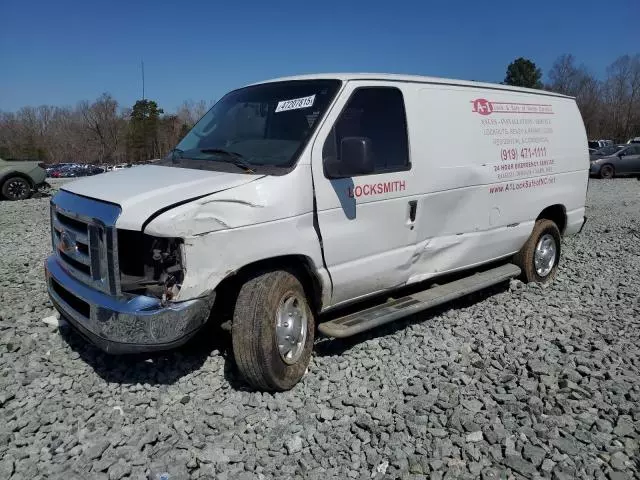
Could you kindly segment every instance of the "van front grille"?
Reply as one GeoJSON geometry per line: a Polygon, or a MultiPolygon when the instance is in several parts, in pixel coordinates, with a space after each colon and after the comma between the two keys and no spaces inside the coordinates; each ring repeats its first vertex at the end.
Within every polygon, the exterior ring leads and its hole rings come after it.
{"type": "Polygon", "coordinates": [[[82,197],[61,191],[51,201],[51,232],[53,250],[60,263],[68,273],[87,285],[109,294],[119,295],[119,274],[117,258],[117,232],[115,226],[115,221],[121,209],[116,205],[82,197]]]}

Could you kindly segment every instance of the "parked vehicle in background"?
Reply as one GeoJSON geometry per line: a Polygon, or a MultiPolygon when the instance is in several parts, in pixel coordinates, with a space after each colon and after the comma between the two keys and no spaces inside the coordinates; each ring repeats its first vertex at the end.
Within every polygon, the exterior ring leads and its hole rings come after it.
{"type": "Polygon", "coordinates": [[[590,148],[599,149],[606,146],[612,145],[615,143],[611,140],[606,140],[600,139],[602,140],[596,140],[588,141],[588,147],[590,148]]]}
{"type": "Polygon", "coordinates": [[[74,165],[73,163],[59,163],[55,164],[47,165],[45,169],[47,174],[47,177],[55,177],[60,170],[66,167],[74,165]]]}
{"type": "Polygon", "coordinates": [[[586,133],[575,99],[546,91],[437,78],[393,75],[342,74],[301,76],[264,82],[231,91],[211,108],[163,161],[64,184],[51,202],[52,251],[45,265],[49,296],[60,313],[87,338],[110,354],[170,349],[187,341],[211,318],[231,329],[233,354],[241,374],[253,387],[263,390],[288,390],[306,373],[316,332],[329,337],[347,337],[519,276],[526,282],[550,283],[557,273],[563,236],[577,234],[584,224],[589,165],[586,133]],[[349,305],[354,309],[328,320],[323,314],[349,305]],[[363,299],[378,301],[363,307],[363,299]],[[413,294],[400,288],[412,285],[413,294]]]}
{"type": "Polygon", "coordinates": [[[640,144],[624,144],[616,151],[608,155],[591,160],[590,174],[602,178],[613,178],[617,176],[629,176],[640,175],[640,144]]]}
{"type": "Polygon", "coordinates": [[[0,158],[0,197],[10,200],[21,200],[30,198],[35,191],[42,186],[46,185],[46,172],[42,163],[33,161],[7,161],[0,158]]]}
{"type": "Polygon", "coordinates": [[[98,166],[89,164],[85,164],[63,163],[47,167],[47,176],[55,178],[71,178],[95,175],[104,172],[105,168],[98,166]]]}
{"type": "Polygon", "coordinates": [[[633,137],[635,138],[630,138],[627,143],[628,144],[640,143],[640,137],[633,137]]]}
{"type": "Polygon", "coordinates": [[[592,161],[604,157],[609,156],[614,154],[626,146],[624,145],[612,145],[603,147],[594,151],[590,153],[590,160],[592,161]]]}

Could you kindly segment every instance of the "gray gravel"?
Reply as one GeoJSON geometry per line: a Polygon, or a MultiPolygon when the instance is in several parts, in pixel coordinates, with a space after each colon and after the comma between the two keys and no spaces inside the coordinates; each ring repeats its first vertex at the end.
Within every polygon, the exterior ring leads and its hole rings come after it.
{"type": "Polygon", "coordinates": [[[241,384],[228,353],[228,339],[219,332],[209,332],[209,340],[168,354],[127,358],[105,356],[68,331],[46,325],[41,319],[54,313],[45,292],[42,266],[49,249],[47,198],[0,204],[0,479],[141,479],[434,478],[602,478],[617,479],[640,478],[640,181],[591,181],[588,197],[589,222],[581,236],[566,240],[558,279],[549,288],[515,282],[455,304],[369,333],[349,341],[319,341],[308,376],[292,391],[276,395],[250,392],[241,384]]]}

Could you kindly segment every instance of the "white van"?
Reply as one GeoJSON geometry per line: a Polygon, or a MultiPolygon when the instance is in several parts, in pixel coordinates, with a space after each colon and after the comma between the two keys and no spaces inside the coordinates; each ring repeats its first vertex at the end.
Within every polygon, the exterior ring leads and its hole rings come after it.
{"type": "Polygon", "coordinates": [[[193,337],[206,322],[219,322],[231,329],[233,353],[240,371],[251,386],[269,391],[293,388],[307,370],[315,335],[346,337],[514,277],[545,283],[554,277],[560,258],[561,236],[579,233],[584,223],[589,160],[585,130],[574,99],[544,91],[425,77],[368,74],[302,75],[260,83],[230,92],[212,107],[168,156],[160,162],[67,183],[51,202],[53,254],[45,261],[49,295],[59,311],[84,336],[107,352],[120,353],[170,349],[193,337]],[[368,308],[342,317],[339,308],[368,298],[368,308]]]}

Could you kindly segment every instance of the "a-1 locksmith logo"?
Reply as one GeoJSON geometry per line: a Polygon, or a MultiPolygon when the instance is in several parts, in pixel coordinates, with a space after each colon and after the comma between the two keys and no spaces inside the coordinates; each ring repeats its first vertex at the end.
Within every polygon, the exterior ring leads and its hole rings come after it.
{"type": "Polygon", "coordinates": [[[546,104],[535,104],[511,102],[496,102],[481,98],[471,100],[472,110],[474,112],[484,116],[490,115],[494,113],[506,113],[529,114],[553,114],[552,105],[546,104]]]}

